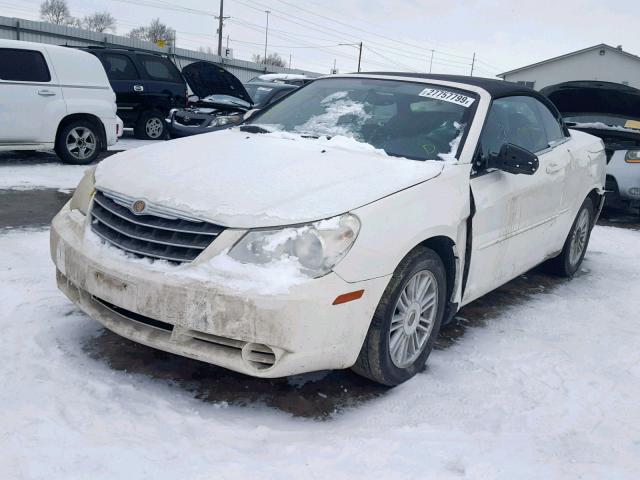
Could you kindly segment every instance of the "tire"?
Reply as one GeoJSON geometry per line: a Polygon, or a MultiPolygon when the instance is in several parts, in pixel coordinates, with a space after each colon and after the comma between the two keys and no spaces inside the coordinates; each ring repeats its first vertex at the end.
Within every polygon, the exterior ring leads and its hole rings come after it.
{"type": "Polygon", "coordinates": [[[591,199],[587,198],[581,206],[565,241],[562,252],[556,257],[547,262],[546,269],[551,273],[560,276],[568,278],[572,276],[579,270],[587,250],[594,219],[594,207],[591,199]]]}
{"type": "MultiPolygon", "coordinates": [[[[398,266],[378,305],[358,358],[352,370],[360,375],[387,386],[394,386],[404,382],[423,370],[434,343],[438,335],[445,308],[447,287],[445,270],[442,260],[433,250],[420,246],[406,256],[398,266]],[[412,285],[420,285],[426,292],[425,296],[411,294],[412,285]],[[428,303],[433,302],[431,307],[420,307],[414,300],[421,299],[428,303]],[[415,338],[415,342],[401,344],[404,339],[415,338]],[[403,348],[404,344],[408,346],[407,352],[403,348]]],[[[414,289],[413,294],[420,292],[414,289]]]]}
{"type": "Polygon", "coordinates": [[[161,140],[165,139],[167,128],[163,113],[156,110],[148,110],[141,114],[134,128],[134,134],[136,138],[147,140],[161,140]]]}
{"type": "Polygon", "coordinates": [[[95,161],[101,150],[101,143],[98,126],[95,123],[88,120],[74,120],[63,126],[59,133],[55,143],[55,152],[64,163],[78,165],[87,165],[95,161]]]}

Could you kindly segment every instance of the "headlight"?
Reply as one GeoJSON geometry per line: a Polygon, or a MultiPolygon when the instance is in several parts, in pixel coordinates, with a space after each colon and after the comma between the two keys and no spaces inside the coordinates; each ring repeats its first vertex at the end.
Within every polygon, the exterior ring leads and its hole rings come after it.
{"type": "Polygon", "coordinates": [[[212,128],[227,125],[240,123],[243,118],[239,115],[235,115],[231,116],[219,116],[214,118],[208,126],[208,128],[212,128]]]}
{"type": "Polygon", "coordinates": [[[640,163],[640,150],[628,150],[625,156],[625,161],[628,163],[640,163]]]}
{"type": "Polygon", "coordinates": [[[245,263],[265,264],[281,260],[297,260],[300,264],[302,272],[311,277],[319,277],[327,274],[347,253],[353,244],[358,234],[360,227],[360,221],[355,215],[347,214],[341,216],[305,225],[269,230],[249,231],[231,250],[229,255],[238,261],[245,263]]]}
{"type": "Polygon", "coordinates": [[[70,204],[70,210],[79,210],[85,215],[87,215],[92,197],[95,189],[95,175],[96,165],[86,170],[72,197],[70,204]]]}

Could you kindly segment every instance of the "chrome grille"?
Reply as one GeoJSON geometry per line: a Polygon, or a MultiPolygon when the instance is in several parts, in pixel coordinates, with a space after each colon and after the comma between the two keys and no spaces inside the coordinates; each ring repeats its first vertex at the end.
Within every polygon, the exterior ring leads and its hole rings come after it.
{"type": "MultiPolygon", "coordinates": [[[[91,212],[91,227],[93,232],[107,242],[123,250],[139,256],[155,259],[162,259],[180,263],[194,260],[223,231],[224,227],[205,222],[182,218],[176,218],[172,215],[135,214],[123,204],[133,205],[134,200],[126,200],[122,197],[99,191],[94,196],[91,212]]],[[[154,208],[154,213],[159,210],[154,208]]]]}

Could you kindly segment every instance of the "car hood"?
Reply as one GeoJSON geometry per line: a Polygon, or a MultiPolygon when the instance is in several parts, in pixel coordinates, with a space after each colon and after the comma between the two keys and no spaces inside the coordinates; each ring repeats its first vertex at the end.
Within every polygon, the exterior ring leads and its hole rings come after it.
{"type": "Polygon", "coordinates": [[[183,212],[188,216],[230,227],[243,228],[269,227],[308,222],[336,216],[437,176],[441,173],[444,164],[440,161],[417,161],[387,156],[383,151],[347,138],[313,139],[287,134],[250,134],[235,128],[142,147],[117,154],[101,162],[95,173],[97,189],[147,201],[156,206],[183,212]]]}
{"type": "Polygon", "coordinates": [[[226,95],[240,99],[251,104],[253,103],[251,98],[242,84],[239,79],[225,69],[217,65],[210,62],[198,61],[185,66],[182,70],[183,75],[188,83],[193,93],[202,99],[212,95],[226,95]]]}
{"type": "Polygon", "coordinates": [[[629,86],[610,82],[588,81],[573,81],[550,86],[543,88],[540,92],[554,103],[563,116],[586,114],[621,117],[631,120],[640,120],[640,90],[629,86]]]}

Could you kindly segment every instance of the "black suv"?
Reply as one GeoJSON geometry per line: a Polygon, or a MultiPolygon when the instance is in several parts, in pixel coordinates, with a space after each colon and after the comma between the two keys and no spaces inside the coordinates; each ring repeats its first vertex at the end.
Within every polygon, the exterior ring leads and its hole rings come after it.
{"type": "Polygon", "coordinates": [[[143,139],[162,139],[166,137],[166,119],[172,108],[184,108],[187,102],[187,88],[185,80],[173,62],[161,55],[141,52],[126,49],[99,47],[87,47],[82,49],[96,56],[102,62],[116,96],[117,113],[126,128],[134,128],[135,137],[143,139]]]}

